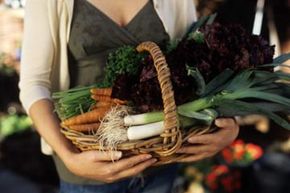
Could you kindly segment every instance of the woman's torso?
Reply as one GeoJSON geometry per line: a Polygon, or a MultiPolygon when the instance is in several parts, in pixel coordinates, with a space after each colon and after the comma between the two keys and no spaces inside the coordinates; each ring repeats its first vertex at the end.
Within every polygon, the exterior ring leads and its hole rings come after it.
{"type": "Polygon", "coordinates": [[[71,33],[68,45],[69,45],[69,52],[72,57],[70,62],[71,86],[88,85],[101,80],[104,74],[103,71],[108,54],[118,48],[124,45],[131,45],[135,46],[144,41],[153,41],[160,45],[164,45],[169,39],[168,35],[165,31],[161,21],[156,13],[151,1],[148,1],[132,19],[125,26],[121,26],[100,10],[90,3],[84,0],[75,0],[75,6],[74,15],[71,27],[71,33]]]}
{"type": "MultiPolygon", "coordinates": [[[[151,1],[148,1],[135,16],[131,19],[129,23],[122,27],[100,10],[85,0],[75,0],[73,20],[72,20],[70,37],[68,42],[69,64],[71,82],[70,87],[89,85],[102,80],[104,73],[103,71],[106,63],[106,59],[109,53],[124,45],[131,45],[135,46],[144,41],[153,41],[160,45],[163,45],[170,39],[164,28],[161,21],[156,12],[151,1]]],[[[54,156],[57,168],[61,179],[68,182],[80,184],[100,184],[100,182],[86,179],[73,175],[65,166],[61,160],[56,156],[54,156]]]]}

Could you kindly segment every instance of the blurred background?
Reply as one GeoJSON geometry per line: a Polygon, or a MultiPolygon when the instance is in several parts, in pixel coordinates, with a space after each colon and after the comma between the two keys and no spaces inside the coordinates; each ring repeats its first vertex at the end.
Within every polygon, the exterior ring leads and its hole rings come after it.
{"type": "MultiPolygon", "coordinates": [[[[58,178],[51,158],[40,153],[40,139],[33,127],[32,123],[23,110],[18,98],[19,93],[18,86],[23,24],[23,18],[25,14],[25,0],[0,0],[0,110],[0,193],[54,193],[58,191],[58,178]]],[[[290,193],[290,151],[290,132],[278,127],[266,119],[252,116],[246,118],[247,126],[242,126],[238,139],[231,145],[223,150],[220,154],[212,158],[198,163],[183,165],[180,170],[180,174],[174,185],[173,193],[290,193]]],[[[272,44],[276,46],[276,55],[290,52],[290,0],[195,0],[199,17],[213,13],[218,13],[217,20],[226,23],[241,23],[250,33],[260,34],[272,44]]]]}

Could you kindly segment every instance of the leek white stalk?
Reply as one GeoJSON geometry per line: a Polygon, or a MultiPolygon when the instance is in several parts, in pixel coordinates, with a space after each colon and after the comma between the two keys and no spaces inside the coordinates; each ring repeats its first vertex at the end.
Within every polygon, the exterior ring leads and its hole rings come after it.
{"type": "MultiPolygon", "coordinates": [[[[126,141],[131,140],[138,140],[160,135],[164,130],[163,112],[159,112],[149,113],[138,115],[128,115],[130,108],[125,106],[118,106],[113,108],[108,112],[102,121],[100,126],[97,132],[99,142],[100,142],[101,146],[108,146],[113,149],[119,144],[126,141]],[[131,125],[130,127],[126,125],[131,125]]],[[[195,124],[196,124],[196,120],[194,119],[182,116],[179,116],[179,127],[186,128],[195,124]]]]}
{"type": "Polygon", "coordinates": [[[152,123],[144,125],[136,126],[132,126],[128,128],[127,132],[127,136],[129,140],[138,140],[147,138],[159,135],[164,131],[164,127],[163,126],[164,122],[163,121],[159,121],[161,122],[152,123]]]}
{"type": "MultiPolygon", "coordinates": [[[[157,136],[163,133],[164,129],[164,121],[158,121],[160,122],[151,123],[143,125],[133,126],[132,126],[128,128],[127,133],[128,140],[138,140],[147,138],[155,136],[157,136]]],[[[193,119],[187,117],[179,116],[179,120],[180,124],[181,127],[186,128],[191,126],[197,123],[197,121],[193,119]]]]}

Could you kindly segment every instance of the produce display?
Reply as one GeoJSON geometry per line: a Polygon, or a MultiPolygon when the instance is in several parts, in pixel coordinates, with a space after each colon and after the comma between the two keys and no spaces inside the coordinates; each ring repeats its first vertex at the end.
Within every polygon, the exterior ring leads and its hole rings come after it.
{"type": "Polygon", "coordinates": [[[167,156],[175,153],[182,143],[186,143],[186,138],[197,130],[202,132],[202,128],[214,128],[213,121],[218,117],[231,117],[254,114],[264,115],[285,129],[290,129],[290,124],[286,118],[290,108],[290,75],[279,70],[279,66],[284,66],[283,63],[290,58],[290,54],[286,54],[273,59],[274,49],[269,43],[259,36],[249,34],[239,25],[224,25],[214,22],[215,15],[201,18],[198,22],[194,23],[186,35],[179,41],[171,42],[160,52],[156,44],[152,42],[144,42],[136,48],[131,46],[124,46],[109,55],[105,69],[105,76],[103,81],[90,86],[71,89],[53,94],[56,110],[62,122],[63,133],[70,139],[74,138],[75,144],[80,144],[79,149],[86,150],[93,148],[98,149],[119,149],[129,151],[133,149],[135,153],[144,152],[153,152],[162,156],[167,156]],[[168,152],[163,155],[162,150],[168,152]]]}

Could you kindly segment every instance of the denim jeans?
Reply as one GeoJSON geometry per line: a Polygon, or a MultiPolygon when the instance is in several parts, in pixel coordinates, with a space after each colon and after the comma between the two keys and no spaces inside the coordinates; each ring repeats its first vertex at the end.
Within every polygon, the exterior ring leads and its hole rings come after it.
{"type": "Polygon", "coordinates": [[[114,183],[95,185],[86,185],[72,184],[62,181],[61,180],[60,187],[60,193],[171,193],[172,187],[174,180],[177,175],[178,166],[179,165],[175,164],[144,176],[141,175],[136,177],[124,180],[114,183]]]}

